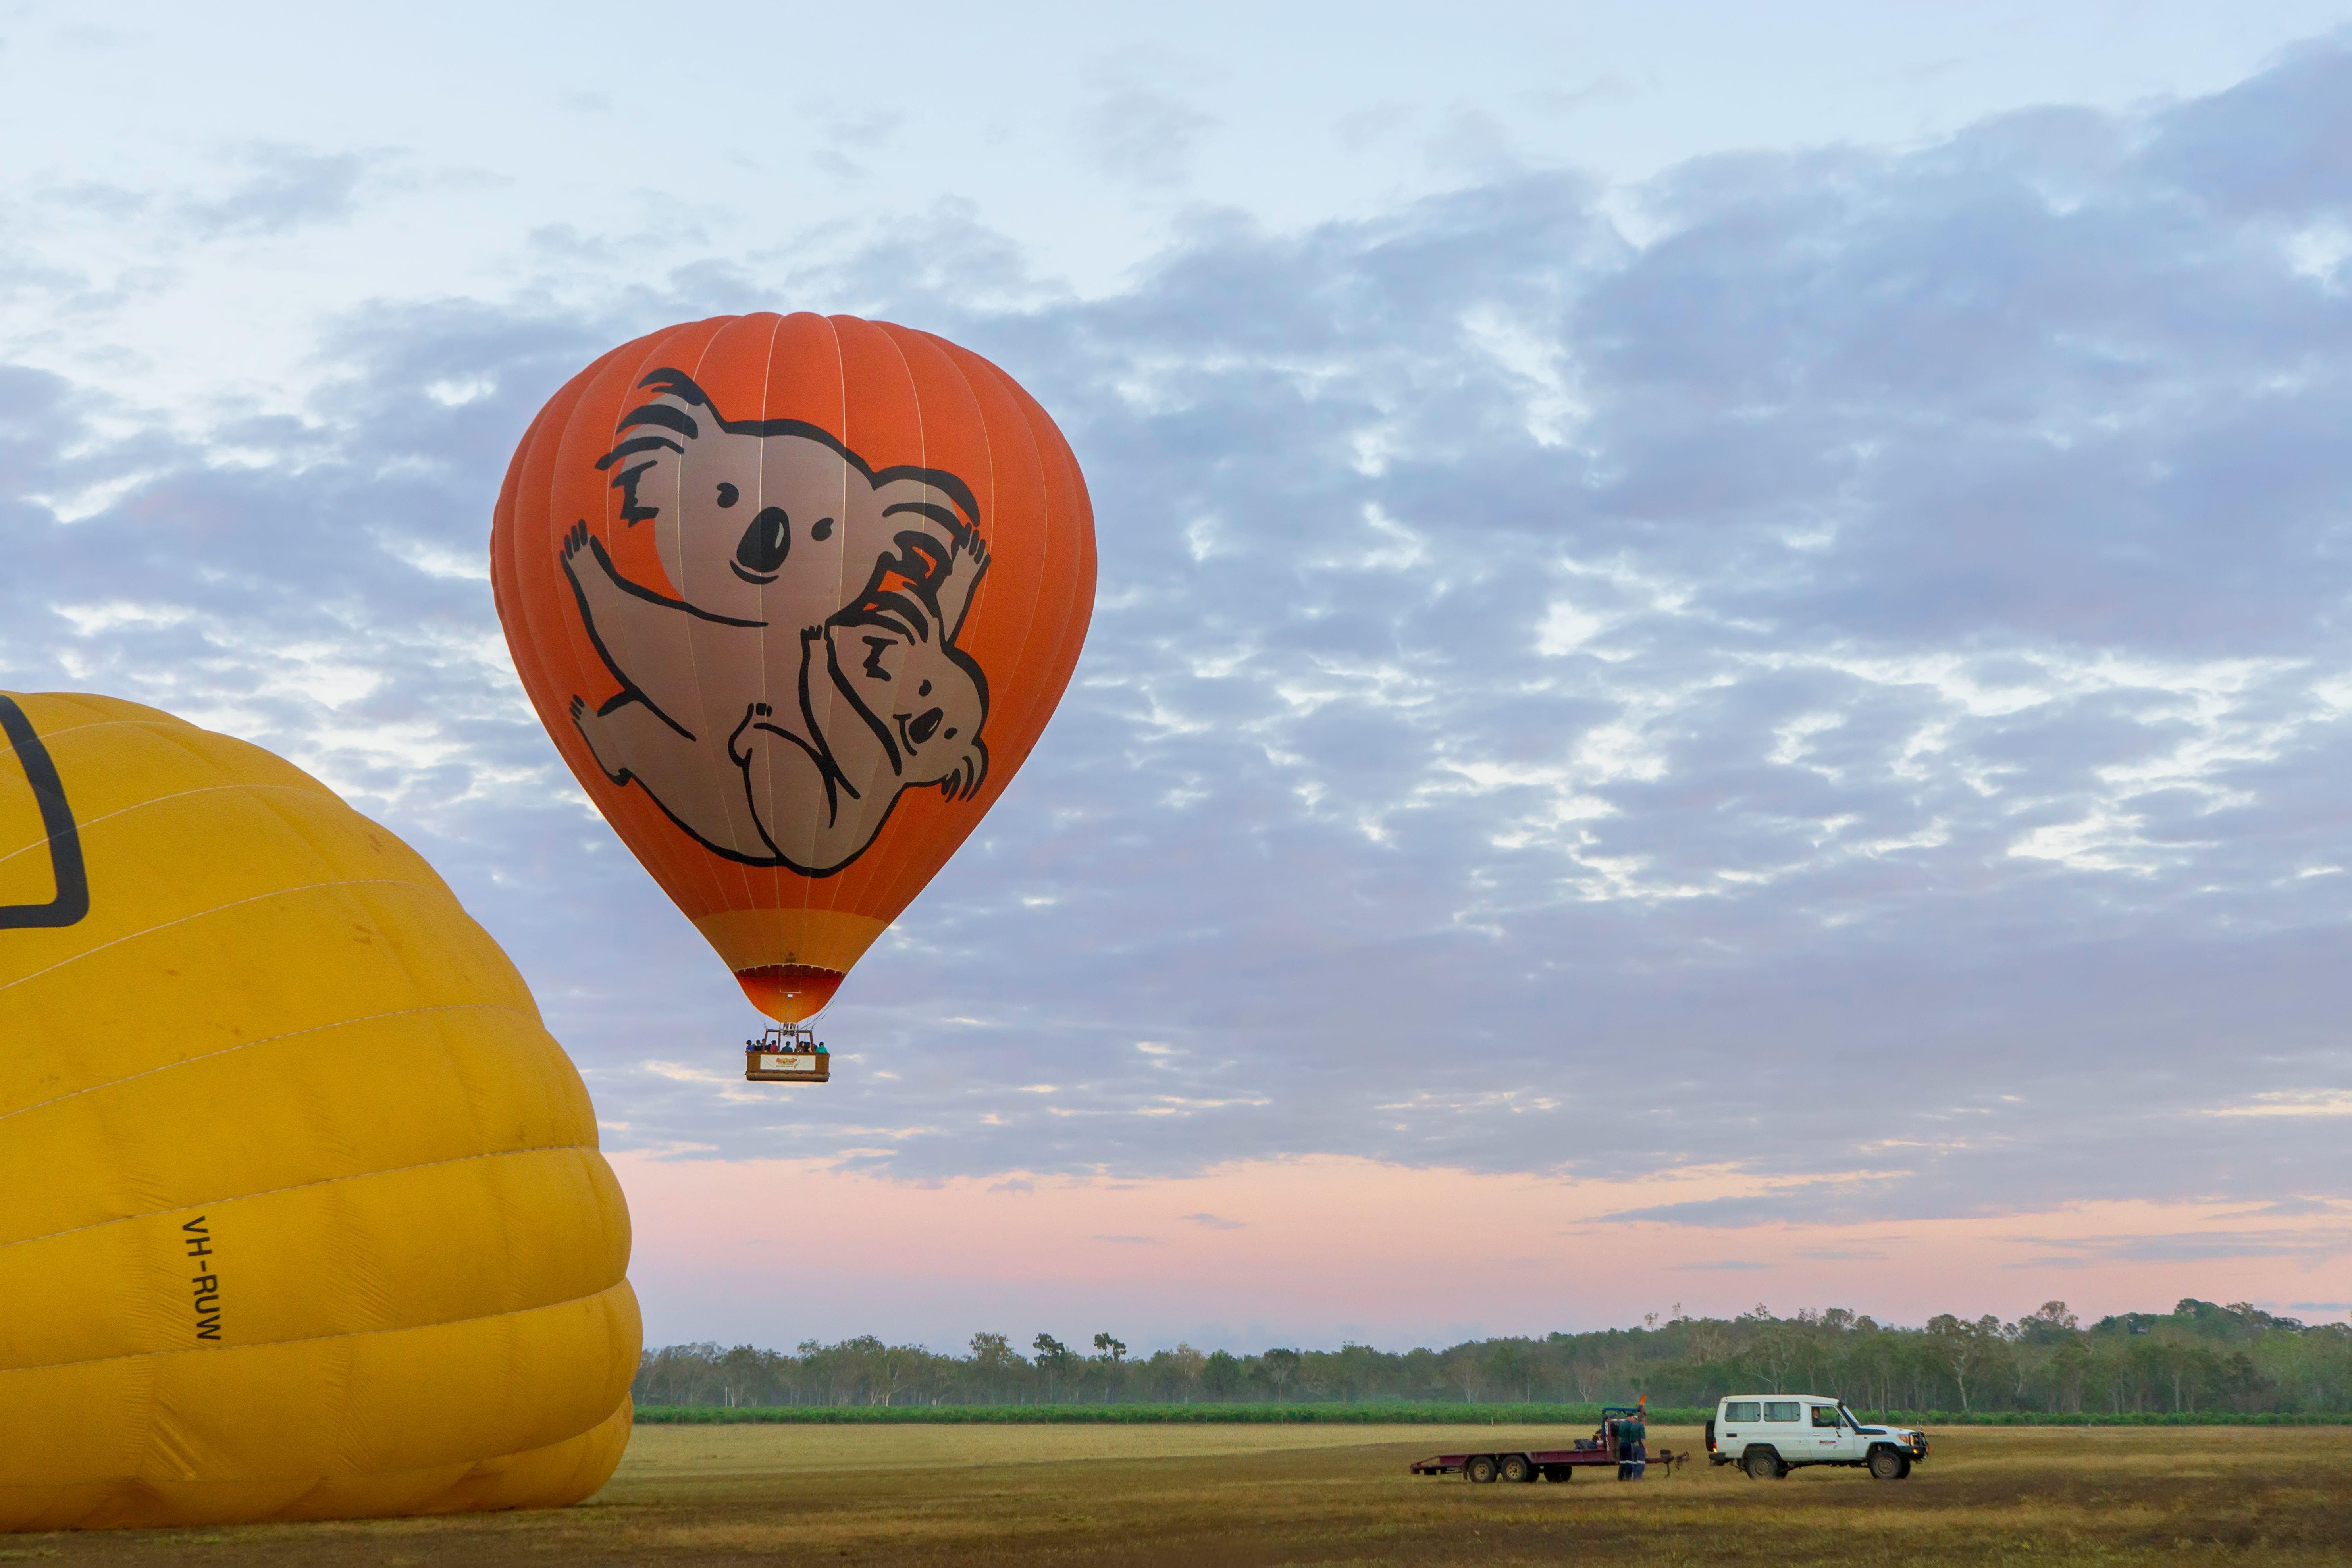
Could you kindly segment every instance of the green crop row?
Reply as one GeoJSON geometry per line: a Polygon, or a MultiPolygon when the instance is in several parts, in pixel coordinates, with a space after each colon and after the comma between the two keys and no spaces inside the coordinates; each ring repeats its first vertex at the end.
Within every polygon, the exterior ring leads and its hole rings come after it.
{"type": "MultiPolygon", "coordinates": [[[[1522,1404],[1480,1405],[1418,1403],[1334,1404],[1155,1404],[986,1405],[817,1405],[777,1407],[642,1406],[635,1419],[645,1424],[755,1423],[847,1424],[1152,1424],[1156,1423],[1413,1425],[1505,1424],[1595,1426],[1601,1419],[1601,1406],[1522,1404]]],[[[1653,1422],[1694,1423],[1706,1418],[1707,1411],[1653,1411],[1653,1422]]]]}
{"type": "MultiPolygon", "coordinates": [[[[635,1414],[639,1424],[1276,1424],[1555,1426],[1591,1428],[1601,1421],[1598,1405],[1382,1403],[1284,1405],[1274,1404],[773,1406],[770,1407],[642,1406],[635,1414]]],[[[1984,1426],[2235,1426],[2346,1425],[2344,1417],[2323,1415],[2181,1413],[2051,1415],[2036,1413],[1864,1412],[1865,1418],[1930,1427],[1984,1426]]],[[[1706,1408],[1656,1408],[1648,1414],[1654,1426],[1696,1426],[1714,1414],[1706,1408]]]]}

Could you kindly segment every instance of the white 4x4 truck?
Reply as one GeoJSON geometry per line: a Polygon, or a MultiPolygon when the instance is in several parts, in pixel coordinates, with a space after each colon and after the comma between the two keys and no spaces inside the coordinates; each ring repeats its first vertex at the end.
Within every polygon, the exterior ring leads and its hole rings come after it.
{"type": "Polygon", "coordinates": [[[1711,1464],[1739,1464],[1755,1479],[1783,1479],[1793,1467],[1827,1465],[1867,1468],[1874,1478],[1885,1480],[1906,1479],[1913,1464],[1927,1458],[1929,1445],[1922,1430],[1862,1424],[1840,1400],[1814,1395],[1759,1394],[1724,1398],[1705,1432],[1711,1464]]]}

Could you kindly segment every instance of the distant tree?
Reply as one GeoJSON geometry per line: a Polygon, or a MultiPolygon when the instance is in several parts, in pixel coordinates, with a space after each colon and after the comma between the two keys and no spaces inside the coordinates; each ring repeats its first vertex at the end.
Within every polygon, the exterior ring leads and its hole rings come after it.
{"type": "Polygon", "coordinates": [[[1799,1310],[1783,1318],[1760,1308],[1736,1319],[1676,1317],[1651,1331],[1636,1327],[1384,1352],[1352,1342],[1333,1352],[1276,1348],[1262,1356],[1204,1355],[1186,1345],[1138,1359],[1112,1334],[1097,1335],[1091,1358],[1040,1333],[1034,1367],[998,1332],[972,1334],[968,1356],[945,1356],[864,1335],[832,1343],[803,1340],[792,1352],[703,1343],[646,1349],[632,1386],[639,1405],[896,1405],[1057,1398],[1064,1381],[1082,1398],[1086,1372],[1103,1371],[1108,1398],[1418,1399],[1558,1397],[1592,1403],[1648,1393],[1654,1406],[1706,1405],[1724,1395],[1778,1386],[1846,1396],[1859,1408],[1896,1415],[1949,1410],[2143,1413],[2231,1411],[2352,1415],[2352,1324],[2305,1324],[2242,1301],[2224,1305],[2187,1298],[2169,1313],[2119,1313],[2086,1329],[2063,1302],[2050,1301],[2011,1322],[1941,1315],[1925,1328],[1895,1328],[1838,1308],[1799,1310]]]}
{"type": "Polygon", "coordinates": [[[1369,1346],[1347,1341],[1337,1354],[1320,1358],[1326,1364],[1326,1376],[1332,1389],[1340,1398],[1351,1402],[1362,1399],[1381,1379],[1382,1356],[1369,1346]]]}
{"type": "Polygon", "coordinates": [[[1036,1364],[1048,1372],[1048,1403],[1053,1403],[1060,1376],[1070,1367],[1075,1358],[1068,1347],[1047,1333],[1040,1332],[1032,1342],[1036,1364]]]}
{"type": "Polygon", "coordinates": [[[1465,1403],[1476,1403],[1478,1394],[1484,1385],[1486,1374],[1485,1363],[1471,1346],[1462,1346],[1448,1354],[1446,1367],[1450,1381],[1460,1389],[1465,1403]]]}
{"type": "Polygon", "coordinates": [[[1004,1381],[1023,1364],[1023,1358],[1010,1347],[1008,1335],[993,1332],[974,1333],[970,1342],[972,1372],[992,1401],[1000,1399],[1004,1381]]]}
{"type": "Polygon", "coordinates": [[[1971,1411],[1969,1383],[1997,1356],[2001,1342],[1999,1319],[1990,1314],[1971,1323],[1951,1314],[1940,1314],[1926,1326],[1933,1356],[1952,1378],[1960,1398],[1962,1412],[1971,1411]]]}
{"type": "Polygon", "coordinates": [[[1242,1388],[1246,1377],[1246,1369],[1240,1360],[1222,1349],[1209,1354],[1202,1363],[1202,1382],[1204,1390],[1213,1398],[1221,1401],[1229,1400],[1242,1388]]]}
{"type": "Polygon", "coordinates": [[[1112,1384],[1126,1357],[1127,1345],[1104,1331],[1094,1335],[1093,1344],[1097,1353],[1096,1360],[1105,1366],[1105,1404],[1112,1403],[1112,1384]]]}
{"type": "Polygon", "coordinates": [[[1536,1368],[1535,1359],[1522,1341],[1507,1340],[1501,1342],[1487,1359],[1486,1369],[1488,1376],[1504,1389],[1516,1389],[1523,1401],[1531,1396],[1528,1386],[1536,1368]]]}
{"type": "Polygon", "coordinates": [[[1782,1393],[1787,1377],[1806,1346],[1797,1323],[1767,1318],[1762,1326],[1748,1335],[1746,1358],[1757,1367],[1767,1381],[1770,1392],[1782,1393]]]}
{"type": "Polygon", "coordinates": [[[1181,1341],[1170,1356],[1180,1399],[1184,1403],[1190,1403],[1192,1394],[1202,1384],[1207,1358],[1196,1349],[1181,1341]]]}

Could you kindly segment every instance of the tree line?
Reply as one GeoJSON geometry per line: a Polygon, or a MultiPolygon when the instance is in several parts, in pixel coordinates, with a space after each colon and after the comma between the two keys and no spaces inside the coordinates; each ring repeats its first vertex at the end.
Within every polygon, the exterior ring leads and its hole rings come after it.
{"type": "Polygon", "coordinates": [[[1833,1394],[1865,1411],[2105,1413],[2352,1414],[2352,1324],[2309,1325],[2242,1303],[2224,1306],[2189,1298],[2168,1314],[2113,1314],[2086,1328],[2058,1300],[2012,1321],[1940,1314],[1918,1329],[1887,1325],[1840,1307],[1779,1316],[1760,1305],[1732,1319],[1649,1315],[1639,1328],[1470,1341],[1449,1348],[1386,1352],[1351,1342],[1334,1352],[1276,1347],[1249,1355],[1178,1346],[1139,1356],[1108,1331],[1076,1346],[1041,1331],[1023,1349],[1005,1332],[977,1332],[961,1356],[864,1336],[829,1344],[808,1340],[792,1352],[701,1342],[645,1351],[633,1391],[638,1405],[745,1406],[1378,1402],[1600,1404],[1646,1395],[1658,1406],[1700,1406],[1739,1391],[1833,1394]]]}

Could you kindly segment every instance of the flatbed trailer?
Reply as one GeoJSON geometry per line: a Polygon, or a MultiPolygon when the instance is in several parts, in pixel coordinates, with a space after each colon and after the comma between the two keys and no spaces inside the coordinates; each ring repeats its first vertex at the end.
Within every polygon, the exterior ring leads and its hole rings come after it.
{"type": "MultiPolygon", "coordinates": [[[[1439,1454],[1412,1463],[1409,1468],[1413,1476],[1461,1473],[1473,1482],[1533,1482],[1539,1479],[1559,1482],[1571,1481],[1579,1469],[1608,1467],[1613,1473],[1619,1463],[1619,1424],[1639,1418],[1646,1403],[1645,1395],[1642,1406],[1604,1406],[1601,1426],[1591,1438],[1578,1439],[1568,1448],[1524,1449],[1501,1447],[1455,1454],[1439,1454]]],[[[1659,1458],[1672,1462],[1662,1449],[1659,1458]]]]}
{"type": "Polygon", "coordinates": [[[1559,1482],[1571,1481],[1578,1469],[1605,1467],[1613,1474],[1619,1462],[1612,1451],[1596,1440],[1580,1440],[1577,1446],[1567,1449],[1494,1449],[1482,1452],[1432,1456],[1410,1466],[1413,1475],[1442,1475],[1460,1472],[1475,1482],[1549,1480],[1559,1482]]]}

